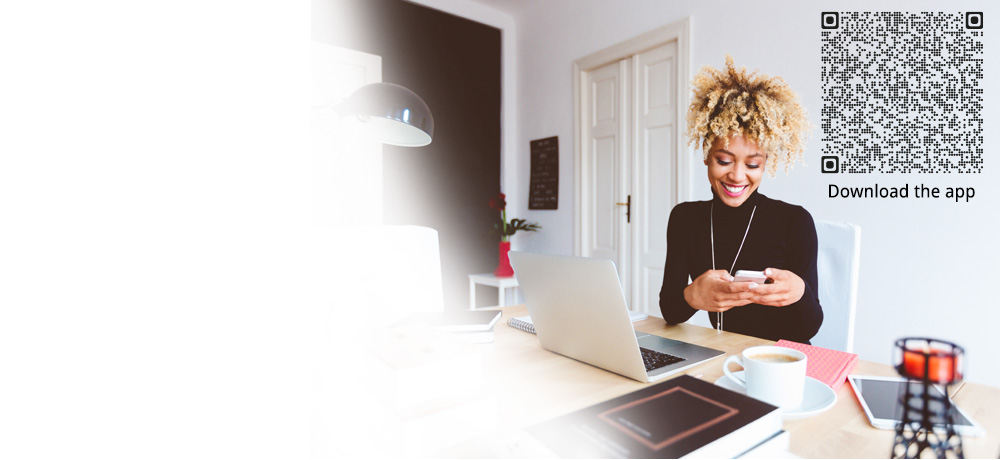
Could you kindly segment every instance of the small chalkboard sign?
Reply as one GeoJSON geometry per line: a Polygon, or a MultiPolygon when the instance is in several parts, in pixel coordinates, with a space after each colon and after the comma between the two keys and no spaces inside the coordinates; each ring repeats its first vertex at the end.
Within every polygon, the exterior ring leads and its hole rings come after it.
{"type": "Polygon", "coordinates": [[[530,173],[529,209],[554,210],[558,208],[558,180],[559,176],[558,153],[558,136],[530,141],[531,156],[530,173]]]}

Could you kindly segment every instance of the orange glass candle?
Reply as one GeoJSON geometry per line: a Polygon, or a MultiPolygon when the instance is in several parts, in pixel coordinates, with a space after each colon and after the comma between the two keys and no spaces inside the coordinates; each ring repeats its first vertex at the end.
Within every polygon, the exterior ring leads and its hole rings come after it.
{"type": "MultiPolygon", "coordinates": [[[[906,374],[910,377],[918,379],[926,379],[937,382],[951,382],[956,380],[956,357],[951,355],[945,355],[940,351],[932,349],[928,352],[923,352],[911,350],[904,350],[903,355],[903,364],[906,374]],[[925,368],[928,374],[925,378],[925,368]],[[940,352],[942,355],[935,355],[940,352]]],[[[960,373],[957,377],[961,378],[960,373]]]]}

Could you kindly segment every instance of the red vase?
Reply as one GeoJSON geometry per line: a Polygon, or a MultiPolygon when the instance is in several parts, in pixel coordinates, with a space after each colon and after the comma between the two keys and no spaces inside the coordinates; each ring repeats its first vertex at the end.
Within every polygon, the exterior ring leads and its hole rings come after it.
{"type": "Polygon", "coordinates": [[[508,254],[510,250],[510,242],[502,242],[499,243],[499,263],[494,273],[495,276],[500,277],[510,277],[514,275],[514,271],[510,264],[509,258],[508,254]]]}

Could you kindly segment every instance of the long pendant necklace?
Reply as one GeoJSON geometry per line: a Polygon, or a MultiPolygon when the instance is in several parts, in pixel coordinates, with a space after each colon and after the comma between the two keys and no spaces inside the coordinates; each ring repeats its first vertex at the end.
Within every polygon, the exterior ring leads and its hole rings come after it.
{"type": "MultiPolygon", "coordinates": [[[[714,199],[711,204],[710,213],[710,232],[712,255],[712,270],[716,269],[715,261],[714,240],[714,199]]],[[[743,246],[755,213],[756,205],[752,209],[751,215],[746,230],[731,267],[729,271],[730,276],[732,276],[733,271],[743,246]]],[[[723,312],[717,312],[717,331],[723,331],[723,312]]]]}

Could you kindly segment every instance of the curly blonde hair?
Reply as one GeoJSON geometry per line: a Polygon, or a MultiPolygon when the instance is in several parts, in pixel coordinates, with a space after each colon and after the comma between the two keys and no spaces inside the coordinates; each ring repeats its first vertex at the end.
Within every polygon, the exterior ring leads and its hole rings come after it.
{"type": "Polygon", "coordinates": [[[726,54],[726,70],[720,71],[710,66],[704,66],[692,80],[693,97],[687,116],[687,133],[690,143],[702,142],[703,156],[707,161],[710,147],[716,139],[723,138],[727,148],[730,136],[741,135],[757,144],[767,155],[766,169],[773,178],[778,164],[783,162],[786,175],[797,160],[801,159],[810,125],[804,110],[798,102],[798,98],[781,77],[770,77],[753,72],[748,74],[744,65],[737,71],[731,56],[726,54]]]}

